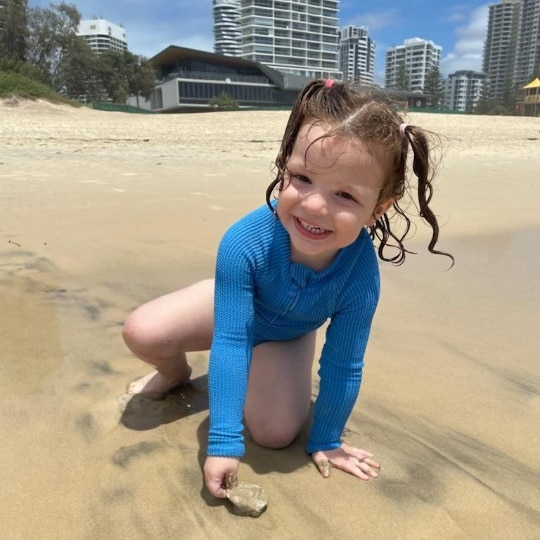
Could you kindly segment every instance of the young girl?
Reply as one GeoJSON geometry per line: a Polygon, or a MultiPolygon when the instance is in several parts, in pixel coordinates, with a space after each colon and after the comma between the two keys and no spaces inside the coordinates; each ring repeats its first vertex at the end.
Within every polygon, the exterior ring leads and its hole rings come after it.
{"type": "Polygon", "coordinates": [[[373,241],[378,241],[378,257],[400,265],[405,258],[404,240],[411,222],[398,203],[411,190],[406,179],[406,164],[410,149],[413,155],[412,167],[417,179],[416,197],[420,215],[432,229],[429,252],[452,256],[435,249],[440,227],[429,205],[432,192],[428,132],[407,124],[384,98],[364,94],[352,86],[330,80],[317,80],[309,83],[299,95],[288,122],[276,161],[277,176],[266,191],[267,203],[238,221],[224,235],[218,248],[215,280],[206,280],[151,301],[136,310],[127,320],[122,335],[132,352],[157,370],[130,385],[130,392],[164,393],[188,380],[191,372],[185,352],[210,349],[209,370],[209,398],[210,430],[204,472],[207,489],[216,497],[226,497],[225,480],[228,474],[235,475],[244,451],[244,425],[253,440],[264,447],[279,448],[290,445],[308,419],[311,403],[311,386],[316,330],[329,321],[319,364],[320,383],[306,449],[324,477],[329,475],[328,464],[365,480],[376,477],[379,466],[370,453],[342,442],[341,437],[358,395],[370,327],[379,297],[379,270],[373,241]],[[397,234],[387,213],[393,208],[392,216],[402,219],[405,232],[397,234]]]}

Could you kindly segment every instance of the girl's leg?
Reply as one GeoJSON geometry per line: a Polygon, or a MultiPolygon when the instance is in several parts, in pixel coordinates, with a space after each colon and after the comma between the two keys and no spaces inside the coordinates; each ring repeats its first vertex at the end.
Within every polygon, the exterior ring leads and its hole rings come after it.
{"type": "Polygon", "coordinates": [[[311,401],[312,365],[314,356],[316,331],[296,339],[283,342],[265,342],[254,348],[249,378],[249,384],[244,413],[246,426],[255,442],[267,448],[281,448],[289,445],[296,437],[308,418],[311,401]]]}
{"type": "Polygon", "coordinates": [[[189,351],[209,350],[211,344],[213,327],[214,280],[209,279],[194,284],[184,289],[162,296],[143,305],[134,311],[126,320],[123,330],[123,337],[126,344],[136,356],[154,367],[155,371],[133,382],[128,389],[128,393],[155,393],[162,394],[189,379],[191,372],[185,353],[189,351]]]}

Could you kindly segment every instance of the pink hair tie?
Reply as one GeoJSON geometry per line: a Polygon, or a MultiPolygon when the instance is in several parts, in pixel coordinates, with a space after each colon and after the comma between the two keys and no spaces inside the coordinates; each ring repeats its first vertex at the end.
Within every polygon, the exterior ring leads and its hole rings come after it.
{"type": "Polygon", "coordinates": [[[324,82],[324,87],[327,88],[331,88],[333,85],[335,81],[332,79],[326,79],[325,84],[324,82]]]}
{"type": "Polygon", "coordinates": [[[402,137],[405,136],[406,129],[409,125],[408,123],[402,122],[399,127],[399,131],[402,137]]]}

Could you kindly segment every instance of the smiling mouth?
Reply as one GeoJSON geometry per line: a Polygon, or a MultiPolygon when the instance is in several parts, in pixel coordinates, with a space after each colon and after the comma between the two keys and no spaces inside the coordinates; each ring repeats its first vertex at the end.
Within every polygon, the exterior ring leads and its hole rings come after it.
{"type": "Polygon", "coordinates": [[[319,238],[328,236],[331,232],[331,231],[312,225],[304,221],[299,218],[295,217],[294,219],[298,229],[303,233],[308,235],[310,237],[319,237],[319,238]]]}

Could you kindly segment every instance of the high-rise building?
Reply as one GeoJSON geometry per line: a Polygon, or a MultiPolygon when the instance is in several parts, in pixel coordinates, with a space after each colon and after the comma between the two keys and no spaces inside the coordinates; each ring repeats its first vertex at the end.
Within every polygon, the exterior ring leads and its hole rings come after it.
{"type": "Polygon", "coordinates": [[[340,70],[343,74],[343,79],[347,81],[364,83],[368,84],[373,83],[374,78],[376,45],[368,34],[368,28],[349,25],[341,29],[339,35],[339,66],[340,70]]]}
{"type": "Polygon", "coordinates": [[[485,74],[470,70],[461,70],[449,75],[445,82],[445,106],[451,110],[465,112],[473,112],[479,101],[483,98],[484,92],[485,74]]]}
{"type": "Polygon", "coordinates": [[[442,48],[433,42],[416,37],[405,40],[403,45],[398,46],[388,49],[386,53],[385,76],[385,87],[411,91],[423,91],[425,85],[426,77],[431,68],[435,67],[439,68],[442,48]],[[399,88],[404,81],[400,81],[401,76],[406,76],[408,83],[406,88],[399,88]]]}
{"type": "Polygon", "coordinates": [[[540,0],[501,0],[500,4],[489,5],[488,28],[484,47],[483,70],[487,77],[486,84],[486,93],[488,98],[498,101],[511,101],[516,93],[536,75],[535,71],[540,65],[540,0]]]}
{"type": "Polygon", "coordinates": [[[535,76],[540,75],[534,71],[540,68],[540,0],[522,0],[520,3],[520,8],[518,24],[518,30],[516,38],[516,46],[514,67],[513,74],[513,84],[515,88],[520,88],[529,82],[535,76]]]}
{"type": "Polygon", "coordinates": [[[283,72],[312,78],[321,77],[342,78],[338,66],[338,18],[339,0],[240,0],[240,56],[245,59],[256,61],[283,72]]]}
{"type": "Polygon", "coordinates": [[[79,25],[77,34],[85,38],[91,49],[98,54],[108,50],[120,51],[127,51],[127,46],[126,31],[124,27],[112,23],[103,19],[94,19],[90,20],[81,20],[79,25]]]}
{"type": "Polygon", "coordinates": [[[230,56],[240,56],[240,0],[213,0],[214,39],[214,53],[230,56]]]}
{"type": "Polygon", "coordinates": [[[501,0],[500,4],[489,6],[488,28],[484,46],[483,71],[486,75],[486,98],[500,101],[504,99],[505,94],[509,92],[512,86],[513,72],[519,16],[519,8],[522,0],[501,0]]]}

